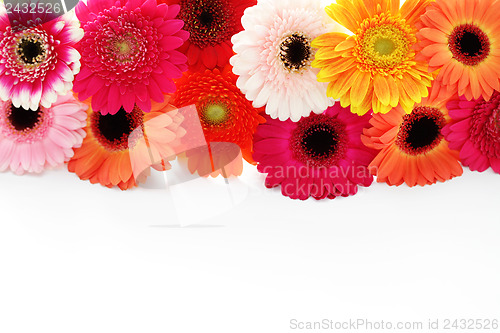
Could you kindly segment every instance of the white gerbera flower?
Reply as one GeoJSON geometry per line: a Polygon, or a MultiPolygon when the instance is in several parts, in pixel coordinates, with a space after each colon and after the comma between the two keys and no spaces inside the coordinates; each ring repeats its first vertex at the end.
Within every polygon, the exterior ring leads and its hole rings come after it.
{"type": "Polygon", "coordinates": [[[319,114],[334,104],[334,100],[326,96],[327,84],[318,82],[316,77],[318,70],[311,67],[316,49],[311,47],[312,40],[327,31],[327,18],[318,0],[260,0],[257,5],[246,9],[242,18],[242,24],[245,29],[232,37],[233,49],[236,54],[230,60],[234,73],[238,75],[237,86],[253,104],[257,108],[266,106],[266,113],[275,119],[297,121],[302,117],[308,116],[312,112],[319,114]]]}

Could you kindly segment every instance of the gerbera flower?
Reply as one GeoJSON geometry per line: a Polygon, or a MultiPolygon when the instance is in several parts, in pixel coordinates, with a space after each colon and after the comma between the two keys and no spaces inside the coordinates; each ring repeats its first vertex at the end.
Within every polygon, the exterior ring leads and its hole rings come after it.
{"type": "MultiPolygon", "coordinates": [[[[236,77],[231,71],[231,67],[227,66],[222,72],[216,69],[203,72],[187,73],[177,82],[178,90],[172,100],[172,104],[180,108],[195,104],[197,111],[194,119],[186,119],[187,128],[195,128],[196,124],[201,124],[206,141],[209,145],[207,149],[211,147],[210,143],[234,143],[239,147],[244,158],[251,163],[253,162],[251,155],[252,149],[253,135],[258,124],[263,122],[264,118],[258,114],[260,110],[255,109],[236,86],[236,77]]],[[[203,149],[194,152],[188,156],[191,165],[190,170],[202,170],[193,166],[203,164],[201,160],[212,161],[218,159],[226,160],[226,157],[220,156],[214,157],[214,151],[208,151],[210,158],[206,159],[207,151],[203,149]]],[[[234,149],[224,149],[218,150],[223,155],[228,154],[233,156],[234,149]]],[[[197,172],[201,175],[206,175],[206,172],[197,172]]],[[[212,172],[217,170],[213,167],[212,172]]],[[[225,147],[229,145],[221,145],[225,147]]]]}
{"type": "Polygon", "coordinates": [[[370,165],[371,172],[377,176],[377,182],[385,182],[390,185],[400,185],[404,182],[409,186],[432,184],[438,181],[444,181],[461,175],[463,171],[458,161],[458,152],[450,149],[447,142],[444,138],[443,129],[450,119],[443,100],[424,98],[421,103],[415,105],[411,113],[407,114],[400,106],[385,114],[375,114],[370,121],[372,127],[364,130],[364,134],[361,139],[367,146],[381,150],[370,165]]]}
{"type": "Polygon", "coordinates": [[[357,194],[358,185],[368,186],[374,181],[368,169],[368,165],[375,155],[375,151],[363,145],[360,138],[363,128],[369,125],[370,115],[359,116],[351,113],[348,108],[343,108],[337,104],[320,114],[312,114],[295,122],[288,120],[283,122],[276,119],[268,118],[266,123],[259,126],[255,135],[254,158],[258,163],[258,172],[267,173],[265,184],[269,189],[280,185],[282,194],[291,198],[304,200],[310,197],[317,199],[327,198],[332,199],[338,196],[347,196],[357,194]]]}
{"type": "Polygon", "coordinates": [[[0,3],[0,99],[11,102],[16,108],[38,110],[39,105],[48,109],[57,99],[58,95],[65,95],[72,89],[74,77],[80,70],[80,55],[75,48],[78,41],[82,38],[83,34],[77,23],[63,16],[46,22],[45,14],[22,14],[18,17],[14,11],[8,18],[4,5],[0,3]]]}
{"type": "Polygon", "coordinates": [[[72,157],[74,153],[73,149],[80,146],[85,135],[83,128],[85,127],[87,113],[86,112],[87,106],[79,102],[73,97],[72,93],[58,97],[49,109],[41,106],[35,111],[21,107],[17,107],[10,101],[0,102],[0,172],[8,169],[17,174],[22,174],[26,172],[39,173],[48,167],[55,167],[61,165],[72,157]]]}
{"type": "Polygon", "coordinates": [[[400,104],[407,113],[411,112],[414,103],[420,103],[422,97],[428,96],[427,87],[431,86],[432,76],[427,72],[428,68],[425,61],[415,61],[415,51],[411,48],[417,41],[415,36],[416,30],[414,26],[430,0],[408,0],[399,9],[399,0],[340,0],[326,8],[327,13],[356,35],[350,36],[335,32],[322,35],[313,41],[312,46],[318,48],[312,67],[322,68],[317,79],[321,82],[329,82],[327,95],[340,100],[342,107],[350,105],[353,112],[363,114],[372,109],[376,113],[385,113],[400,104]]]}
{"type": "Polygon", "coordinates": [[[420,51],[416,59],[428,61],[430,71],[441,69],[436,79],[443,87],[442,97],[446,97],[447,91],[451,91],[463,95],[470,100],[482,97],[487,100],[491,97],[493,90],[500,90],[500,42],[498,38],[500,31],[500,22],[499,18],[500,2],[493,0],[483,0],[479,1],[461,0],[452,1],[446,0],[437,0],[428,7],[419,24],[419,31],[416,37],[421,41],[416,45],[420,51]]]}
{"type": "Polygon", "coordinates": [[[82,100],[92,97],[92,108],[104,114],[116,114],[122,108],[127,112],[132,112],[136,105],[144,112],[151,111],[151,99],[159,103],[163,102],[165,93],[171,93],[176,90],[172,79],[181,77],[183,71],[187,69],[186,56],[176,50],[190,35],[182,29],[183,22],[175,18],[179,10],[179,6],[156,5],[156,0],[89,0],[87,4],[80,2],[76,8],[76,13],[82,24],[85,34],[80,44],[82,55],[82,70],[75,78],[74,89],[82,100]]]}
{"type": "Polygon", "coordinates": [[[217,68],[221,70],[229,63],[229,58],[233,55],[231,39],[232,36],[243,29],[241,23],[241,18],[245,9],[256,4],[257,0],[159,0],[170,5],[175,4],[179,4],[181,8],[178,17],[185,22],[185,29],[191,34],[186,43],[180,48],[181,52],[187,55],[190,70],[196,71],[200,71],[217,68]]]}
{"type": "Polygon", "coordinates": [[[180,125],[184,118],[168,103],[168,98],[162,103],[153,102],[151,112],[145,114],[139,107],[135,106],[132,112],[127,112],[122,108],[115,114],[104,115],[89,108],[87,127],[85,128],[87,135],[81,147],[75,151],[75,156],[68,162],[68,170],[75,173],[83,180],[90,180],[92,184],[99,183],[110,188],[116,186],[123,190],[129,189],[144,181],[149,172],[151,165],[157,169],[165,170],[170,168],[168,161],[174,159],[180,139],[186,132],[180,125]]]}
{"type": "Polygon", "coordinates": [[[302,116],[307,116],[312,112],[321,113],[329,106],[333,105],[333,99],[326,97],[327,84],[318,82],[316,78],[318,70],[310,67],[316,50],[310,46],[313,39],[326,32],[325,16],[318,0],[287,0],[281,1],[265,0],[246,10],[241,22],[245,30],[233,36],[232,40],[236,54],[230,61],[234,67],[233,72],[240,76],[236,84],[256,108],[266,106],[266,113],[274,119],[279,117],[283,121],[290,118],[294,121],[298,121],[302,116]]]}
{"type": "Polygon", "coordinates": [[[447,105],[452,120],[443,130],[445,137],[450,143],[450,148],[460,151],[460,158],[463,165],[467,166],[472,170],[476,170],[482,172],[491,167],[495,172],[500,174],[500,93],[495,91],[489,101],[486,101],[482,98],[475,100],[469,101],[463,96],[454,100],[449,101],[447,105]]]}

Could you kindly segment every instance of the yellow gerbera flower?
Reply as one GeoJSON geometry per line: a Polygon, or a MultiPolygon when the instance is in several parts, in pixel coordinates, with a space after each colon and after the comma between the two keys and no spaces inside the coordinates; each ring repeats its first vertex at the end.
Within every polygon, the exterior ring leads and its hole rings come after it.
{"type": "Polygon", "coordinates": [[[434,78],[429,74],[426,62],[415,60],[415,51],[412,47],[417,42],[415,24],[424,12],[426,6],[433,0],[407,0],[400,9],[399,0],[337,0],[337,3],[326,7],[327,14],[355,34],[351,36],[334,32],[323,34],[313,41],[312,46],[318,49],[312,66],[321,69],[318,75],[318,82],[329,82],[327,95],[340,100],[342,107],[351,106],[352,111],[361,115],[367,113],[371,108],[376,113],[386,113],[399,104],[408,114],[412,111],[413,103],[420,103],[422,97],[428,97],[428,88],[434,78]]]}

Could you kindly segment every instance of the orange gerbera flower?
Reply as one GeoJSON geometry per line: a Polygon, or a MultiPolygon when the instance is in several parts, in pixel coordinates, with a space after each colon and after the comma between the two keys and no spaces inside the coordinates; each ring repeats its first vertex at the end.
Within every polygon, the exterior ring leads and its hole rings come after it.
{"type": "MultiPolygon", "coordinates": [[[[193,174],[196,170],[202,177],[210,174],[215,177],[220,174],[227,175],[241,175],[242,167],[241,156],[250,163],[253,163],[252,155],[253,147],[253,136],[259,123],[264,123],[264,119],[259,113],[263,110],[254,108],[251,103],[236,86],[236,77],[232,72],[232,66],[226,66],[222,72],[217,69],[203,72],[187,73],[177,81],[177,90],[171,102],[177,107],[182,108],[192,105],[196,106],[197,112],[194,117],[186,113],[185,126],[193,133],[196,126],[201,127],[208,146],[201,147],[187,151],[188,167],[193,174]],[[224,166],[222,173],[217,170],[224,166]]],[[[191,138],[186,138],[183,143],[189,147],[194,146],[187,141],[191,138]]]]}
{"type": "Polygon", "coordinates": [[[176,150],[180,143],[180,138],[185,134],[185,130],[180,126],[183,120],[182,116],[172,105],[168,104],[169,97],[162,103],[153,102],[151,113],[145,113],[135,105],[132,112],[128,113],[122,108],[114,115],[103,115],[99,112],[93,112],[89,107],[86,131],[87,135],[83,142],[82,147],[75,150],[75,154],[68,164],[69,171],[75,173],[83,180],[90,180],[92,184],[99,183],[110,188],[116,186],[123,190],[129,189],[144,181],[149,173],[151,165],[160,170],[170,169],[170,165],[167,161],[175,158],[176,150]]]}
{"type": "Polygon", "coordinates": [[[423,99],[421,103],[415,105],[410,114],[406,114],[401,107],[395,108],[386,114],[375,114],[370,121],[372,127],[364,130],[362,140],[366,146],[380,150],[379,154],[374,158],[369,168],[373,174],[377,176],[377,182],[385,182],[390,185],[401,185],[403,182],[410,186],[432,184],[438,181],[444,181],[461,175],[463,171],[458,161],[459,157],[458,151],[450,150],[442,132],[443,128],[450,120],[444,101],[432,97],[423,99]]]}
{"type": "Polygon", "coordinates": [[[399,0],[337,0],[337,3],[325,8],[329,15],[356,35],[351,36],[334,32],[323,34],[313,41],[312,46],[318,48],[312,66],[322,69],[318,74],[318,82],[329,82],[327,95],[340,100],[342,107],[351,106],[352,111],[361,115],[372,109],[376,113],[385,113],[399,105],[407,112],[411,112],[414,103],[420,103],[422,97],[428,96],[427,87],[431,86],[432,77],[428,72],[428,65],[423,61],[416,61],[412,46],[417,42],[415,24],[424,11],[426,5],[433,0],[408,0],[399,8],[399,0]]]}
{"type": "Polygon", "coordinates": [[[421,52],[417,55],[417,59],[428,61],[430,71],[441,69],[436,79],[440,84],[441,96],[444,98],[451,93],[457,93],[464,96],[469,100],[483,98],[488,101],[495,90],[500,90],[500,41],[498,37],[500,33],[500,22],[499,18],[500,6],[500,1],[492,0],[473,1],[469,0],[438,0],[427,8],[418,25],[419,29],[417,36],[420,41],[416,46],[421,52]]]}

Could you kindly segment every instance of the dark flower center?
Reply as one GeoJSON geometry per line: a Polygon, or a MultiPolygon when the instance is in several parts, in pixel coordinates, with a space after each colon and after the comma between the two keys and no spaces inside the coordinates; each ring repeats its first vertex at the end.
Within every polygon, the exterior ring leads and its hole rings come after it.
{"type": "Polygon", "coordinates": [[[279,56],[282,62],[286,69],[290,71],[298,71],[308,65],[310,62],[312,54],[311,45],[309,39],[300,33],[295,33],[290,36],[286,37],[283,41],[280,46],[280,51],[279,56]]]}
{"type": "Polygon", "coordinates": [[[208,45],[216,45],[226,40],[229,40],[234,33],[235,26],[234,13],[234,8],[228,0],[180,0],[181,9],[178,18],[185,22],[185,30],[189,31],[190,35],[189,40],[194,44],[202,48],[208,45]]]}
{"type": "Polygon", "coordinates": [[[122,107],[116,114],[112,115],[111,114],[103,115],[96,111],[92,116],[91,121],[91,125],[94,135],[105,148],[111,151],[116,151],[129,149],[134,140],[129,136],[138,128],[143,128],[143,112],[136,106],[131,113],[127,113],[122,107]]]}
{"type": "Polygon", "coordinates": [[[343,158],[346,149],[347,137],[345,130],[345,126],[335,118],[324,115],[313,115],[309,117],[301,119],[298,124],[291,137],[290,146],[295,158],[299,161],[306,165],[313,166],[320,166],[327,167],[336,163],[343,158]]]}
{"type": "Polygon", "coordinates": [[[490,53],[490,42],[486,33],[476,26],[472,24],[463,24],[455,28],[450,35],[448,42],[448,46],[453,55],[453,58],[465,65],[473,66],[478,64],[484,60],[490,53]]]}
{"type": "Polygon", "coordinates": [[[311,127],[305,135],[302,140],[302,146],[305,151],[309,152],[310,155],[317,158],[324,158],[329,156],[335,153],[338,143],[337,135],[330,128],[317,125],[318,126],[311,127]]]}
{"type": "Polygon", "coordinates": [[[39,108],[35,111],[31,110],[27,110],[22,107],[18,108],[13,105],[11,105],[10,111],[7,116],[7,118],[15,130],[21,132],[25,131],[29,131],[33,129],[41,122],[43,113],[39,108]]]}
{"type": "Polygon", "coordinates": [[[210,27],[214,20],[214,18],[213,14],[207,11],[202,11],[200,15],[199,16],[199,21],[202,25],[206,27],[210,27]]]}
{"type": "Polygon", "coordinates": [[[19,44],[17,46],[17,53],[22,61],[26,64],[29,65],[39,64],[45,60],[46,52],[45,46],[41,40],[35,36],[26,36],[21,39],[19,44]]]}
{"type": "Polygon", "coordinates": [[[443,138],[441,131],[446,122],[443,115],[438,109],[429,107],[418,107],[413,110],[411,114],[405,115],[397,137],[396,143],[401,150],[410,155],[417,155],[425,153],[431,150],[439,144],[443,138]]]}

